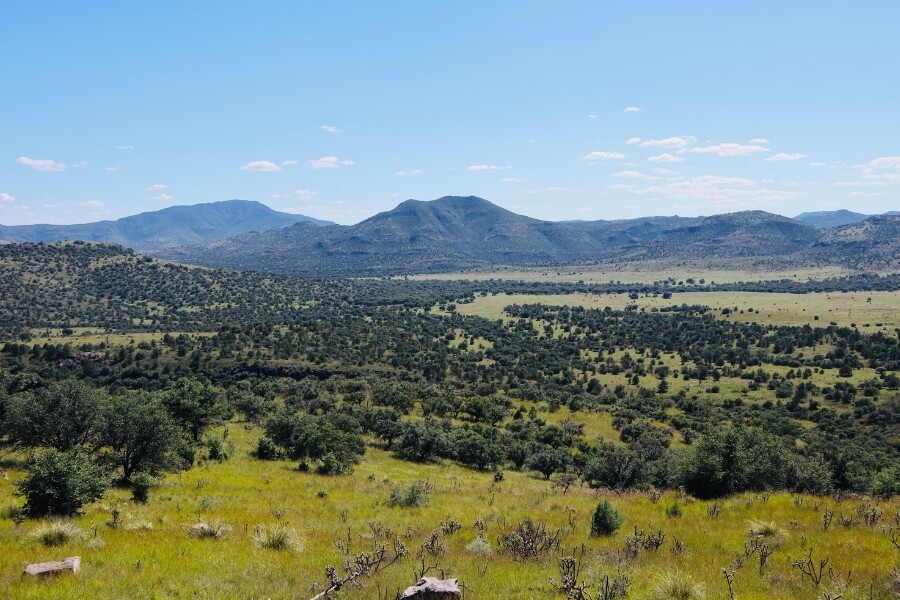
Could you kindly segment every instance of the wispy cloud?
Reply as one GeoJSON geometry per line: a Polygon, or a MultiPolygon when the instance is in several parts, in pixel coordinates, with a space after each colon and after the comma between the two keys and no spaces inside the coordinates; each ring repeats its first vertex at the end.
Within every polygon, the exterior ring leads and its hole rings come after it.
{"type": "Polygon", "coordinates": [[[117,145],[119,146],[115,146],[115,149],[119,151],[129,151],[134,150],[134,146],[130,145],[117,145]]]}
{"type": "Polygon", "coordinates": [[[630,145],[634,145],[640,143],[642,138],[638,137],[631,137],[626,140],[626,144],[630,145]]]}
{"type": "Polygon", "coordinates": [[[112,165],[104,167],[104,171],[109,172],[115,172],[121,170],[121,166],[119,165],[112,165]]]}
{"type": "Polygon", "coordinates": [[[160,195],[153,196],[151,199],[155,201],[170,201],[175,199],[175,197],[171,195],[167,194],[158,194],[160,195]]]}
{"type": "Polygon", "coordinates": [[[719,143],[721,144],[692,148],[691,152],[697,153],[716,154],[721,157],[729,157],[744,156],[761,152],[767,152],[769,149],[761,145],[753,144],[746,145],[735,143],[719,143]]]}
{"type": "Polygon", "coordinates": [[[169,185],[158,183],[156,183],[149,186],[149,190],[154,191],[160,191],[168,189],[169,185]]]}
{"type": "Polygon", "coordinates": [[[294,166],[300,163],[299,162],[298,160],[284,160],[286,161],[282,161],[281,165],[284,166],[294,166]]]}
{"type": "Polygon", "coordinates": [[[640,147],[661,148],[679,150],[687,147],[696,141],[693,136],[672,136],[672,137],[657,139],[651,139],[640,143],[640,147]]]}
{"type": "Polygon", "coordinates": [[[769,161],[793,161],[803,159],[808,155],[801,153],[778,153],[764,160],[769,161]]]}
{"type": "Polygon", "coordinates": [[[649,157],[647,160],[651,162],[672,163],[676,163],[685,161],[687,159],[668,153],[664,153],[649,157]]]}
{"type": "Polygon", "coordinates": [[[617,160],[625,158],[625,154],[619,152],[599,151],[594,151],[582,156],[583,160],[591,161],[610,160],[617,160]]]}
{"type": "Polygon", "coordinates": [[[647,175],[638,171],[632,170],[625,170],[613,174],[612,176],[617,178],[636,179],[642,179],[651,180],[660,179],[660,177],[647,175]]]}
{"type": "Polygon", "coordinates": [[[98,200],[88,200],[79,203],[80,206],[96,208],[103,207],[105,202],[98,200]]]}
{"type": "Polygon", "coordinates": [[[281,170],[280,166],[274,162],[261,160],[262,161],[252,161],[241,166],[241,170],[253,172],[276,172],[281,170]]]}
{"type": "Polygon", "coordinates": [[[316,192],[312,190],[308,189],[299,189],[294,191],[294,196],[297,198],[303,200],[311,200],[315,196],[316,192]]]}
{"type": "Polygon", "coordinates": [[[418,175],[422,173],[421,169],[413,169],[415,170],[406,171],[400,170],[395,172],[395,176],[404,177],[409,176],[413,176],[418,175]]]}
{"type": "Polygon", "coordinates": [[[802,193],[777,189],[760,188],[755,180],[739,177],[727,177],[708,175],[636,190],[636,194],[647,194],[658,195],[685,201],[703,201],[710,207],[754,206],[760,204],[781,202],[795,199],[803,195],[802,193]]]}
{"type": "Polygon", "coordinates": [[[0,192],[0,203],[11,203],[15,201],[15,197],[12,195],[4,192],[0,192]]]}
{"type": "Polygon", "coordinates": [[[17,164],[31,168],[36,171],[49,172],[60,172],[68,170],[68,165],[54,160],[46,159],[35,159],[25,156],[21,156],[16,161],[17,164]]]}
{"type": "Polygon", "coordinates": [[[496,171],[510,169],[510,166],[501,166],[493,164],[476,164],[468,166],[466,170],[470,172],[496,171]]]}
{"type": "Polygon", "coordinates": [[[888,156],[886,157],[881,157],[873,160],[868,163],[868,166],[877,169],[887,169],[900,170],[900,156],[888,156]]]}
{"type": "Polygon", "coordinates": [[[512,184],[524,182],[525,180],[524,178],[516,177],[508,177],[501,179],[502,184],[503,183],[512,184]]]}
{"type": "Polygon", "coordinates": [[[355,164],[354,160],[340,159],[334,156],[327,156],[308,161],[311,169],[327,169],[338,168],[341,166],[351,166],[355,164]]]}
{"type": "Polygon", "coordinates": [[[624,109],[624,112],[629,113],[636,113],[641,111],[640,107],[634,106],[629,106],[624,109]]]}
{"type": "Polygon", "coordinates": [[[765,145],[770,144],[770,141],[766,138],[754,138],[748,141],[751,144],[761,145],[765,145]]]}
{"type": "Polygon", "coordinates": [[[598,115],[594,114],[590,114],[589,113],[588,118],[592,120],[596,120],[598,117],[598,115]]]}
{"type": "Polygon", "coordinates": [[[341,131],[337,126],[329,125],[321,125],[317,128],[323,132],[332,133],[338,133],[341,131]]]}

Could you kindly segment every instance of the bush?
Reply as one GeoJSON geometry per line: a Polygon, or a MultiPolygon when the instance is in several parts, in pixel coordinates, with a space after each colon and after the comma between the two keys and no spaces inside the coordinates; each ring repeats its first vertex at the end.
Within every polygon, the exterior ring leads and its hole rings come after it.
{"type": "Polygon", "coordinates": [[[267,528],[257,527],[254,539],[254,544],[259,548],[280,551],[297,549],[299,545],[295,531],[284,523],[279,523],[267,528]]]}
{"type": "Polygon", "coordinates": [[[413,507],[419,507],[427,505],[430,499],[430,495],[432,488],[427,482],[420,480],[412,481],[407,487],[399,486],[394,486],[387,501],[387,505],[392,507],[397,506],[406,508],[413,507]]]}
{"type": "Polygon", "coordinates": [[[31,536],[48,547],[59,546],[72,541],[78,541],[84,539],[84,533],[82,529],[72,522],[66,521],[51,521],[40,526],[32,532],[31,536]]]}
{"type": "Polygon", "coordinates": [[[72,450],[65,452],[49,449],[30,462],[25,477],[17,483],[18,493],[26,498],[26,509],[32,516],[53,515],[74,515],[85,505],[103,497],[109,484],[109,477],[79,450],[72,450]]]}
{"type": "Polygon", "coordinates": [[[522,560],[539,557],[548,552],[557,551],[561,542],[561,530],[549,531],[544,523],[535,524],[531,519],[526,518],[523,522],[519,523],[513,531],[502,533],[499,537],[499,544],[515,558],[522,560]]]}
{"type": "Polygon", "coordinates": [[[678,517],[682,516],[682,511],[680,506],[676,500],[666,509],[666,515],[670,517],[678,517]]]}
{"type": "Polygon", "coordinates": [[[226,449],[224,441],[216,436],[207,440],[208,456],[210,460],[223,461],[228,459],[228,452],[226,449]]]}
{"type": "Polygon", "coordinates": [[[278,449],[274,442],[269,438],[264,436],[259,438],[255,454],[257,458],[265,460],[273,460],[277,459],[279,454],[278,449]]]}
{"type": "Polygon", "coordinates": [[[871,489],[871,491],[874,496],[887,499],[900,494],[900,466],[892,469],[886,469],[881,471],[874,477],[871,489]]]}
{"type": "Polygon", "coordinates": [[[131,486],[133,498],[138,502],[145,503],[149,500],[150,491],[155,482],[152,476],[146,473],[139,473],[132,478],[131,486]]]}
{"type": "Polygon", "coordinates": [[[621,526],[624,521],[623,517],[606,499],[598,504],[593,515],[591,523],[591,536],[611,535],[621,526]]]}
{"type": "Polygon", "coordinates": [[[483,537],[481,535],[465,546],[465,550],[467,553],[482,557],[486,557],[493,554],[493,549],[490,543],[483,537]]]}

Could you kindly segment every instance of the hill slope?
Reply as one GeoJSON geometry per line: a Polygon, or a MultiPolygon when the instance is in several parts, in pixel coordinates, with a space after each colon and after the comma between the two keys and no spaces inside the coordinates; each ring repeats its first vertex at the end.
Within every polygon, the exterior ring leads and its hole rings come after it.
{"type": "Polygon", "coordinates": [[[828,211],[804,212],[794,217],[794,220],[819,228],[832,228],[859,222],[867,219],[869,215],[855,212],[844,209],[828,211]]]}
{"type": "Polygon", "coordinates": [[[263,231],[287,227],[298,222],[309,222],[318,225],[330,225],[331,223],[300,215],[277,212],[258,202],[242,200],[225,201],[187,206],[175,206],[156,211],[143,213],[116,220],[73,225],[42,225],[0,226],[0,242],[51,242],[63,240],[93,241],[118,244],[141,251],[206,243],[231,237],[252,231],[263,231]]]}

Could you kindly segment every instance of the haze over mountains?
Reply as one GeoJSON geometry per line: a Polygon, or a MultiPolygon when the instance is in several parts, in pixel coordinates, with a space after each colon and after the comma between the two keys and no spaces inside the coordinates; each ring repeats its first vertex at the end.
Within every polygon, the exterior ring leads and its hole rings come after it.
{"type": "Polygon", "coordinates": [[[94,241],[119,244],[141,252],[211,242],[253,231],[262,231],[286,227],[298,222],[308,222],[317,225],[329,225],[333,223],[317,220],[306,216],[275,211],[259,202],[242,200],[225,201],[187,206],[175,206],[156,211],[142,213],[116,220],[74,225],[57,225],[45,224],[8,226],[0,225],[0,243],[21,242],[50,242],[64,240],[94,241]]]}
{"type": "Polygon", "coordinates": [[[115,243],[162,258],[212,267],[319,276],[371,276],[447,272],[495,266],[526,266],[570,264],[604,260],[631,261],[650,259],[717,259],[767,257],[816,264],[840,264],[862,268],[896,266],[900,252],[900,216],[890,214],[873,217],[845,211],[805,213],[793,219],[761,211],[749,211],[704,217],[651,217],[611,221],[550,222],[519,215],[477,197],[446,197],[431,201],[410,200],[349,227],[304,216],[277,212],[257,202],[237,200],[164,209],[113,221],[67,226],[40,225],[0,227],[0,242],[46,242],[69,239],[115,243]]]}

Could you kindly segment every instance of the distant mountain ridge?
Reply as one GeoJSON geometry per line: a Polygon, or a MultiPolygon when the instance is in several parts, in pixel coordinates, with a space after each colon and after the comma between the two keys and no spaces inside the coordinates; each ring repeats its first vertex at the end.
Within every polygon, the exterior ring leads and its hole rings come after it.
{"type": "Polygon", "coordinates": [[[698,218],[654,217],[617,221],[548,222],[516,214],[477,197],[464,197],[446,197],[431,201],[410,200],[354,225],[320,228],[302,222],[284,229],[248,234],[199,246],[161,250],[157,256],[183,262],[214,267],[322,276],[372,276],[454,271],[496,265],[519,266],[561,264],[612,259],[623,261],[662,258],[796,257],[809,261],[864,262],[855,256],[862,242],[857,238],[873,239],[871,258],[882,263],[896,261],[898,240],[889,233],[899,217],[885,217],[860,233],[841,230],[824,230],[785,217],[757,210],[698,218]]]}
{"type": "Polygon", "coordinates": [[[143,252],[213,242],[253,231],[264,231],[286,227],[299,222],[305,222],[320,226],[333,224],[302,215],[278,212],[256,201],[238,200],[229,200],[188,206],[175,206],[131,216],[113,221],[104,221],[73,225],[51,225],[47,224],[8,226],[0,225],[0,242],[50,242],[64,240],[94,241],[118,244],[143,252]]]}

